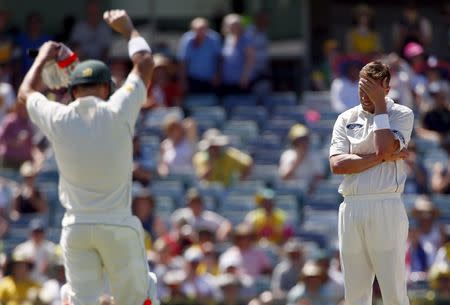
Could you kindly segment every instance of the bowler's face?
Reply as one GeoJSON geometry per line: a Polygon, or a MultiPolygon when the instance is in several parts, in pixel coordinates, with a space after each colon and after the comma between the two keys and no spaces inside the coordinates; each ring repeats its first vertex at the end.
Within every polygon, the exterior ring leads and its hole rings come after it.
{"type": "MultiPolygon", "coordinates": [[[[375,108],[374,104],[367,95],[367,94],[362,91],[361,87],[361,83],[359,81],[358,86],[358,92],[360,100],[361,105],[364,110],[370,113],[374,113],[375,112],[375,108]]],[[[385,95],[387,95],[389,91],[389,87],[386,83],[386,81],[380,80],[375,80],[379,85],[383,87],[385,91],[385,95]]]]}

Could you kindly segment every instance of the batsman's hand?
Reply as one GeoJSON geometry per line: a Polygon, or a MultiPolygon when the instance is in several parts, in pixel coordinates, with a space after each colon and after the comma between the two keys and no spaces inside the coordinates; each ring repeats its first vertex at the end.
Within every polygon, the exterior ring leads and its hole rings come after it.
{"type": "Polygon", "coordinates": [[[134,28],[133,24],[129,16],[125,10],[110,10],[104,12],[103,17],[106,23],[113,29],[124,36],[125,36],[128,40],[134,28]]]}
{"type": "Polygon", "coordinates": [[[61,46],[61,44],[53,41],[47,41],[39,48],[39,52],[36,58],[36,60],[41,62],[45,62],[52,59],[56,59],[60,50],[61,46]]]}
{"type": "Polygon", "coordinates": [[[386,158],[383,160],[386,162],[392,162],[400,160],[404,160],[404,159],[408,158],[409,154],[408,150],[405,148],[401,150],[390,155],[386,158]]]}

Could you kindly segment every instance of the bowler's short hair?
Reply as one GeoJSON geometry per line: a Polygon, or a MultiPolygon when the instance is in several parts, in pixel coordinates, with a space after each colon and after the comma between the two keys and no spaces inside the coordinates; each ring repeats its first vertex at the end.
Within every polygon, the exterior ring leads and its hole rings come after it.
{"type": "Polygon", "coordinates": [[[376,80],[381,80],[383,84],[384,85],[389,86],[390,78],[391,78],[390,67],[386,64],[383,63],[379,61],[373,61],[367,64],[361,69],[359,74],[360,78],[364,77],[368,77],[373,79],[376,80]]]}

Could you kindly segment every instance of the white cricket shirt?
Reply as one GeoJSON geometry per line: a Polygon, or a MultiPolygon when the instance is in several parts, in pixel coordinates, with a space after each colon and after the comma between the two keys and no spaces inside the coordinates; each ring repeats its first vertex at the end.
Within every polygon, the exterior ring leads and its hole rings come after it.
{"type": "Polygon", "coordinates": [[[67,106],[50,100],[40,93],[34,93],[27,99],[27,107],[30,118],[44,133],[52,144],[60,176],[59,185],[59,198],[66,211],[63,221],[63,226],[75,223],[92,223],[117,224],[122,218],[131,216],[132,139],[134,132],[134,126],[142,104],[145,103],[147,90],[141,78],[134,74],[130,74],[123,86],[114,93],[107,102],[92,96],[79,98],[67,106]]]}
{"type": "MultiPolygon", "coordinates": [[[[368,154],[375,153],[373,123],[374,114],[364,111],[360,104],[340,114],[336,121],[334,126],[330,150],[330,156],[342,154],[368,154]]],[[[403,192],[406,175],[404,167],[404,160],[393,162],[385,162],[377,165],[360,173],[344,175],[344,179],[339,188],[339,192],[344,196],[399,193],[403,192]]],[[[414,121],[414,116],[412,110],[405,106],[397,104],[390,98],[386,98],[387,108],[391,130],[399,141],[401,149],[406,147],[410,139],[414,121]]]]}

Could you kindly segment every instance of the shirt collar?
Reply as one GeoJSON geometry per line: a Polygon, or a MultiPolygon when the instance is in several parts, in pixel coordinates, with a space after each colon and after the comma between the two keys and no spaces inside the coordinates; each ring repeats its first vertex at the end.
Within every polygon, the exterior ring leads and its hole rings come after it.
{"type": "MultiPolygon", "coordinates": [[[[389,112],[392,107],[395,103],[393,99],[389,97],[386,96],[385,99],[387,107],[387,111],[389,112]]],[[[375,115],[371,113],[366,111],[362,108],[361,104],[359,104],[358,107],[359,114],[360,113],[367,115],[375,115]]]]}

